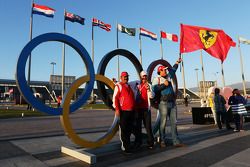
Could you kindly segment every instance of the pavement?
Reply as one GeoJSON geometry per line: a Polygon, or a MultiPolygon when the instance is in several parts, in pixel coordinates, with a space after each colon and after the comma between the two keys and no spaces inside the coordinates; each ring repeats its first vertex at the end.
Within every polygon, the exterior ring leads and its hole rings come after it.
{"type": "MultiPolygon", "coordinates": [[[[126,166],[152,166],[156,167],[161,166],[182,167],[199,167],[212,166],[210,167],[232,166],[243,167],[250,166],[250,123],[245,123],[244,126],[245,131],[239,132],[224,129],[220,130],[212,124],[197,125],[192,123],[192,116],[188,108],[179,105],[178,126],[178,131],[179,135],[186,147],[176,148],[170,144],[165,148],[160,148],[157,143],[152,151],[143,144],[142,148],[129,155],[124,155],[119,148],[108,151],[104,151],[97,154],[97,163],[93,165],[88,164],[60,152],[61,146],[80,148],[76,145],[65,135],[57,116],[47,117],[21,118],[9,119],[0,120],[0,166],[9,167],[46,167],[50,166],[61,167],[81,167],[94,166],[98,167],[109,166],[117,166],[121,167],[126,166]]],[[[71,116],[72,121],[75,129],[80,133],[82,137],[92,140],[96,139],[106,131],[111,123],[113,114],[109,111],[102,111],[97,110],[93,111],[82,111],[71,116]]],[[[104,147],[108,148],[115,146],[119,146],[119,137],[117,133],[109,144],[104,147]]],[[[155,113],[151,116],[155,119],[155,113]]],[[[170,132],[169,127],[166,132],[170,132]]]]}

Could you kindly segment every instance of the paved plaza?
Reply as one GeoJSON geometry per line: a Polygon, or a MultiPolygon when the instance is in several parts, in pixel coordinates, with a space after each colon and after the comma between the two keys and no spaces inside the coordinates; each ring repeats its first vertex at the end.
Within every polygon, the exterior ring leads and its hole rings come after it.
{"type": "MultiPolygon", "coordinates": [[[[145,146],[135,152],[131,155],[124,155],[119,148],[119,137],[117,133],[109,144],[105,146],[106,150],[112,147],[111,151],[101,151],[97,154],[97,163],[91,166],[119,166],[119,167],[126,166],[171,166],[169,167],[194,166],[238,166],[243,167],[250,166],[250,123],[245,123],[245,131],[241,132],[235,132],[224,129],[220,130],[215,126],[211,124],[199,125],[192,124],[192,116],[189,111],[190,107],[179,106],[178,123],[178,131],[180,137],[186,145],[186,147],[178,148],[169,145],[165,148],[161,148],[156,144],[155,148],[150,150],[145,146]]],[[[18,166],[27,167],[45,167],[49,166],[62,167],[67,167],[89,166],[90,165],[60,152],[61,146],[79,148],[66,136],[60,124],[60,120],[58,116],[51,117],[18,118],[12,119],[7,119],[1,120],[0,129],[1,127],[0,142],[0,166],[9,167],[14,167],[18,166]]],[[[71,117],[75,130],[80,133],[83,138],[94,140],[104,133],[112,122],[112,111],[98,110],[89,111],[83,110],[71,115],[71,117]]],[[[153,119],[155,118],[155,114],[153,114],[153,119]]]]}

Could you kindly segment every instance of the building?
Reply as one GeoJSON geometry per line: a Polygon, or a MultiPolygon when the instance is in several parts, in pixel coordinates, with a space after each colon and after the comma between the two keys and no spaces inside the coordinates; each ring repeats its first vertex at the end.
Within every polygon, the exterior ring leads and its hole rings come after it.
{"type": "MultiPolygon", "coordinates": [[[[62,90],[62,75],[50,75],[50,82],[49,80],[51,87],[52,90],[56,90],[57,92],[62,90]]],[[[75,80],[76,77],[74,76],[64,76],[64,90],[67,90],[70,86],[75,80]]]]}
{"type": "Polygon", "coordinates": [[[208,90],[210,87],[217,86],[217,82],[215,81],[204,81],[204,85],[203,86],[203,81],[200,81],[199,84],[199,91],[200,97],[206,97],[207,95],[208,90]]]}

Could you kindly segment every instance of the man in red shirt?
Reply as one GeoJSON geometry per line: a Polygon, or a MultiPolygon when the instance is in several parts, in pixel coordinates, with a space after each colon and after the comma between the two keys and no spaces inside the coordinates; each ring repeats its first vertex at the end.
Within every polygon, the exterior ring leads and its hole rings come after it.
{"type": "Polygon", "coordinates": [[[143,70],[140,74],[140,78],[141,80],[139,84],[137,86],[136,103],[135,118],[136,122],[135,133],[135,148],[139,148],[141,146],[142,142],[142,120],[145,128],[146,128],[147,136],[147,140],[148,148],[151,149],[153,148],[154,144],[154,139],[152,131],[151,120],[150,101],[149,99],[153,98],[154,94],[152,91],[151,86],[148,82],[147,77],[147,73],[144,71],[143,70]]]}
{"type": "Polygon", "coordinates": [[[121,82],[117,83],[114,90],[113,99],[113,106],[115,109],[115,114],[120,117],[120,130],[121,148],[124,152],[125,153],[131,153],[130,138],[132,131],[134,119],[134,111],[135,103],[133,90],[131,89],[130,85],[128,85],[129,76],[127,72],[122,72],[120,76],[121,76],[121,82]]]}

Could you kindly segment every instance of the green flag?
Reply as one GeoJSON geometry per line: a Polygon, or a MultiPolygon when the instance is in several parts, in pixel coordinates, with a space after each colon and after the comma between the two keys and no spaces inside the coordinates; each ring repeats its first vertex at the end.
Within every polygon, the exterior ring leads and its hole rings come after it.
{"type": "Polygon", "coordinates": [[[245,44],[250,44],[250,40],[240,37],[239,38],[239,42],[245,44]]]}
{"type": "Polygon", "coordinates": [[[135,36],[136,30],[135,28],[127,28],[123,26],[120,24],[118,24],[118,30],[123,33],[125,33],[131,36],[135,36]]]}

